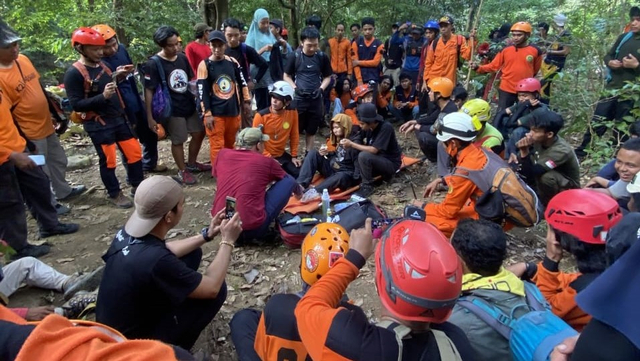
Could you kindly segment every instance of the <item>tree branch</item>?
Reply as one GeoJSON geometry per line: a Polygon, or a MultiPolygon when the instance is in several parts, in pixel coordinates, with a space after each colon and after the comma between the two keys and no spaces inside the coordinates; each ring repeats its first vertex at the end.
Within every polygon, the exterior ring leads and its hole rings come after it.
{"type": "Polygon", "coordinates": [[[283,7],[287,9],[293,10],[294,8],[295,7],[290,4],[292,3],[287,4],[283,1],[285,0],[279,0],[279,2],[281,5],[283,7]]]}
{"type": "MultiPolygon", "coordinates": [[[[358,1],[359,0],[348,0],[350,1],[345,1],[345,3],[339,6],[334,7],[329,13],[326,19],[326,20],[330,19],[332,15],[335,11],[348,6],[349,5],[358,1]]],[[[279,0],[281,1],[283,0],[279,0]]]]}

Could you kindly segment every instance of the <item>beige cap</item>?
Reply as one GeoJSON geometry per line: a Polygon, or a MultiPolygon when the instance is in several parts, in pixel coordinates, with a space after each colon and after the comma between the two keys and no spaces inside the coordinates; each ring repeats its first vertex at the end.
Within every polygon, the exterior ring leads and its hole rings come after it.
{"type": "Polygon", "coordinates": [[[183,198],[183,193],[182,186],[175,180],[168,176],[161,176],[157,175],[146,179],[138,186],[134,199],[135,209],[125,226],[125,231],[130,235],[134,237],[142,237],[146,235],[157,225],[161,218],[174,208],[183,198]]]}

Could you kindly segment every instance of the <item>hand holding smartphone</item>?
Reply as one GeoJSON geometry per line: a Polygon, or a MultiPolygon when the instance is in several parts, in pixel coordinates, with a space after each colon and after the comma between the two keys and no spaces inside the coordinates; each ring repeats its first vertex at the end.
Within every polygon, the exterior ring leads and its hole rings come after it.
{"type": "Polygon", "coordinates": [[[225,219],[231,219],[235,213],[236,211],[236,199],[232,197],[228,196],[226,197],[225,212],[225,219]]]}

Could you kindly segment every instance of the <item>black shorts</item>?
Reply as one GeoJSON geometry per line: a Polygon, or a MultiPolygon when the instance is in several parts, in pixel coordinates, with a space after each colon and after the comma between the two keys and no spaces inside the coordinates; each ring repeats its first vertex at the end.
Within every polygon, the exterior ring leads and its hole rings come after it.
{"type": "Polygon", "coordinates": [[[292,102],[292,108],[296,109],[298,113],[299,130],[300,134],[312,135],[316,134],[320,125],[324,118],[324,105],[322,96],[315,99],[300,98],[296,99],[292,102]]]}

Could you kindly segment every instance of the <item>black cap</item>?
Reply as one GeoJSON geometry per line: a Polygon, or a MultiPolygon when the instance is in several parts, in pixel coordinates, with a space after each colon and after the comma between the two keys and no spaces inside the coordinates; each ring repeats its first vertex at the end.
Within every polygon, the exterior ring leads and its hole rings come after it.
{"type": "Polygon", "coordinates": [[[271,19],[270,22],[270,24],[275,26],[276,27],[281,29],[282,30],[284,28],[283,21],[279,19],[271,19]]]}
{"type": "Polygon", "coordinates": [[[391,25],[392,29],[395,28],[399,28],[400,24],[401,23],[397,22],[391,25]]]}
{"type": "Polygon", "coordinates": [[[222,42],[227,45],[227,41],[225,36],[221,31],[217,30],[216,30],[209,33],[208,41],[211,42],[215,40],[217,40],[222,42]]]}
{"type": "Polygon", "coordinates": [[[357,116],[359,120],[365,123],[381,122],[383,121],[383,117],[377,113],[377,109],[375,105],[371,103],[360,104],[357,108],[357,116]]]}
{"type": "Polygon", "coordinates": [[[440,24],[445,23],[452,24],[454,23],[454,19],[450,16],[446,15],[440,18],[438,22],[440,24]]]}

